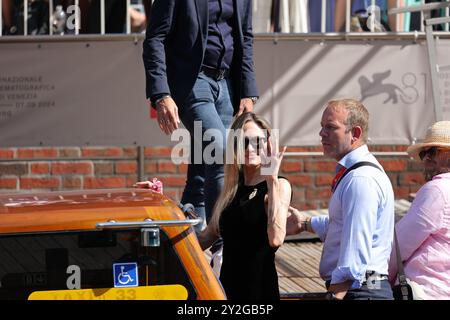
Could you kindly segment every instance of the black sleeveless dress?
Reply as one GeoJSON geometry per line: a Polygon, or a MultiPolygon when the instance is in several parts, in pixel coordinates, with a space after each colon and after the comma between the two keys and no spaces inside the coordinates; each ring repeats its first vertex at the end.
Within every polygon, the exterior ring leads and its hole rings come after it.
{"type": "Polygon", "coordinates": [[[219,223],[221,235],[223,239],[223,261],[221,269],[220,279],[228,299],[249,299],[253,300],[272,299],[279,299],[278,279],[275,264],[275,256],[276,248],[272,248],[269,244],[267,230],[267,215],[265,211],[264,200],[268,190],[266,182],[265,181],[253,186],[240,185],[232,202],[222,213],[219,223]]]}

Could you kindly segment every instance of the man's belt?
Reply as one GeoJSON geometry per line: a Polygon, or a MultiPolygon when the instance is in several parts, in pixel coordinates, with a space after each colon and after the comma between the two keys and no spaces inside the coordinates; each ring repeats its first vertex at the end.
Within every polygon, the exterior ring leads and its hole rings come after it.
{"type": "Polygon", "coordinates": [[[229,73],[229,70],[227,69],[218,69],[205,66],[203,66],[201,70],[205,75],[217,81],[219,81],[228,77],[229,73]]]}
{"type": "MultiPolygon", "coordinates": [[[[365,279],[363,280],[362,285],[367,285],[367,283],[373,284],[374,282],[379,281],[387,280],[389,279],[388,275],[382,274],[378,274],[380,273],[373,271],[369,270],[367,271],[366,272],[365,279]]],[[[331,280],[327,280],[325,283],[327,290],[331,283],[331,280]]]]}
{"type": "Polygon", "coordinates": [[[368,270],[367,272],[366,270],[366,279],[363,283],[363,285],[368,283],[366,282],[372,283],[376,281],[379,281],[388,280],[388,275],[383,274],[379,274],[378,272],[368,270]]]}

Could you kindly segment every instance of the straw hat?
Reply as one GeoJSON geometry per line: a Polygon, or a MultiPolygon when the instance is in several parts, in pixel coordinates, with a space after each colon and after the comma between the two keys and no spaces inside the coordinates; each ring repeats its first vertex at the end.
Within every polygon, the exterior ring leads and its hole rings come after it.
{"type": "Polygon", "coordinates": [[[412,145],[408,147],[407,152],[410,156],[417,158],[420,151],[423,149],[436,146],[436,147],[449,148],[450,150],[450,121],[440,121],[435,123],[430,127],[429,127],[427,131],[426,136],[423,142],[412,145]]]}

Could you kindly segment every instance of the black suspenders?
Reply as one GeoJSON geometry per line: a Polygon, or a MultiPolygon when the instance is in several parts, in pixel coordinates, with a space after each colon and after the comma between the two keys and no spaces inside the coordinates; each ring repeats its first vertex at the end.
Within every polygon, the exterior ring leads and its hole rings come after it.
{"type": "Polygon", "coordinates": [[[333,190],[332,191],[334,192],[341,181],[349,172],[362,166],[371,166],[381,170],[381,168],[377,165],[371,162],[366,161],[362,161],[355,164],[345,171],[341,177],[339,179],[335,185],[333,190]]]}

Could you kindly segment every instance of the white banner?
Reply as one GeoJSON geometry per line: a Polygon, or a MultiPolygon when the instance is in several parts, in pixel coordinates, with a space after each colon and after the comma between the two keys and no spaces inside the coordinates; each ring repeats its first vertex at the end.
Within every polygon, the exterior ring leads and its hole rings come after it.
{"type": "MultiPolygon", "coordinates": [[[[324,43],[300,41],[280,41],[276,44],[271,41],[258,41],[256,48],[256,62],[259,87],[262,94],[256,109],[268,119],[274,127],[280,129],[282,143],[289,145],[315,145],[320,144],[319,132],[321,115],[327,101],[336,98],[352,97],[362,100],[370,113],[369,136],[371,144],[410,144],[413,140],[423,138],[427,127],[435,120],[429,69],[425,43],[417,44],[410,41],[350,41],[344,42],[328,41],[324,43]]],[[[450,72],[440,74],[441,102],[445,119],[450,121],[450,72]]],[[[441,65],[450,65],[450,40],[440,40],[438,44],[438,60],[441,65]]]]}
{"type": "MultiPolygon", "coordinates": [[[[0,42],[0,147],[29,146],[128,145],[173,145],[168,137],[163,134],[150,114],[145,98],[145,85],[142,58],[142,37],[137,42],[125,38],[112,41],[82,40],[78,41],[0,42]]],[[[255,39],[255,60],[257,79],[261,95],[255,109],[279,129],[283,145],[319,145],[320,118],[325,104],[330,98],[353,97],[363,100],[370,113],[370,142],[376,144],[409,144],[413,139],[423,137],[426,129],[434,120],[426,46],[408,41],[329,41],[277,40],[255,39]]],[[[450,73],[441,73],[441,98],[445,120],[450,120],[450,73]]],[[[450,65],[450,40],[441,40],[437,44],[438,60],[441,65],[450,65]]]]}
{"type": "Polygon", "coordinates": [[[0,146],[32,146],[125,145],[167,145],[169,140],[160,130],[154,119],[150,119],[150,114],[145,98],[144,70],[142,60],[142,42],[124,41],[54,42],[18,43],[0,43],[0,146]]]}

